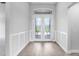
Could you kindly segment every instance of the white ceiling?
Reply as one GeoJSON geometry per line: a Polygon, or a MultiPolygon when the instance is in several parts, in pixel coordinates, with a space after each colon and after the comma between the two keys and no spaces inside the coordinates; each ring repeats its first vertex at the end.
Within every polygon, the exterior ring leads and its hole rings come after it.
{"type": "Polygon", "coordinates": [[[39,4],[56,4],[58,2],[30,2],[30,4],[36,4],[34,5],[39,4]]]}

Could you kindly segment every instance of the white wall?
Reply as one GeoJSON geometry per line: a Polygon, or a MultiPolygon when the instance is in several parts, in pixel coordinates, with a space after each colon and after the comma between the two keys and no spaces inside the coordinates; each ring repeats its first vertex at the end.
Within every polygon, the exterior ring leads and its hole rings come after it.
{"type": "Polygon", "coordinates": [[[4,5],[0,3],[0,37],[1,39],[5,38],[5,12],[4,5]]]}
{"type": "Polygon", "coordinates": [[[67,52],[68,48],[68,16],[67,18],[68,6],[72,3],[64,2],[60,2],[57,4],[56,13],[56,39],[58,44],[67,52]]]}
{"type": "MultiPolygon", "coordinates": [[[[29,10],[29,6],[28,3],[21,2],[23,3],[18,2],[14,3],[16,2],[10,3],[12,2],[8,2],[7,4],[6,2],[6,55],[17,55],[22,48],[27,44],[29,40],[28,39],[29,35],[28,37],[29,32],[31,29],[31,24],[32,20],[31,18],[33,9],[39,8],[40,6],[40,8],[47,7],[47,5],[42,5],[44,6],[40,5],[41,6],[37,5],[30,5],[30,10],[29,10]],[[30,11],[30,20],[29,17],[29,12],[30,11]]],[[[57,23],[56,28],[56,36],[57,42],[65,51],[70,50],[79,50],[79,47],[76,45],[79,45],[78,39],[79,37],[78,35],[79,31],[78,32],[79,28],[78,24],[79,20],[78,22],[79,16],[78,18],[79,12],[79,4],[78,4],[74,6],[69,9],[68,10],[68,6],[72,3],[59,2],[57,5],[56,12],[56,25],[57,23]]],[[[49,8],[55,9],[55,6],[51,5],[48,5],[48,9],[49,8]]]]}
{"type": "Polygon", "coordinates": [[[6,25],[6,39],[7,37],[6,41],[7,45],[6,46],[7,50],[6,48],[6,55],[17,55],[28,42],[28,22],[29,16],[28,18],[29,12],[28,14],[29,10],[29,6],[28,3],[22,2],[10,2],[6,3],[6,17],[7,15],[6,20],[7,18],[6,25]]]}
{"type": "Polygon", "coordinates": [[[79,23],[78,25],[79,21],[79,3],[75,4],[71,2],[69,3],[65,2],[67,3],[64,2],[60,2],[62,3],[58,3],[57,6],[56,16],[57,28],[56,27],[57,31],[57,37],[56,35],[57,40],[57,43],[66,51],[64,52],[71,53],[79,53],[79,46],[78,48],[79,42],[79,23]],[[72,5],[69,9],[68,6],[69,6],[72,5]]]}
{"type": "Polygon", "coordinates": [[[69,30],[69,35],[70,39],[69,37],[70,41],[69,44],[70,42],[70,45],[69,50],[73,50],[71,51],[79,53],[79,45],[78,47],[79,43],[79,3],[78,3],[74,5],[70,8],[69,9],[68,13],[69,23],[69,28],[68,26],[69,30]]]}
{"type": "Polygon", "coordinates": [[[5,55],[5,5],[0,3],[0,56],[3,55],[5,55]]]}

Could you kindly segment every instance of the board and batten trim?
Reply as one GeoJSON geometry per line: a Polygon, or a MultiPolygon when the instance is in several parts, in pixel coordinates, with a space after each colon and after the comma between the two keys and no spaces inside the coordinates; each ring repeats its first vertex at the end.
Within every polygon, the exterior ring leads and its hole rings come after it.
{"type": "Polygon", "coordinates": [[[64,52],[68,53],[68,34],[65,32],[56,31],[56,35],[55,33],[56,38],[56,42],[64,51],[64,52]],[[59,41],[58,43],[57,37],[58,33],[61,35],[65,35],[66,37],[67,42],[66,45],[67,43],[66,48],[63,47],[59,41]]]}
{"type": "MultiPolygon", "coordinates": [[[[25,32],[20,32],[11,34],[9,35],[10,41],[10,56],[16,56],[21,52],[24,47],[28,45],[29,41],[28,38],[27,41],[23,42],[21,46],[17,48],[17,51],[14,50],[12,48],[11,45],[12,47],[12,41],[13,37],[17,37],[15,38],[14,41],[15,39],[16,41],[22,39],[21,38],[21,35],[24,41],[26,39],[25,35],[26,37],[26,33],[28,36],[28,31],[23,31],[25,32]],[[14,52],[13,54],[12,49],[14,51],[14,52]],[[17,39],[16,38],[19,38],[17,40],[16,40],[17,39]]],[[[21,43],[21,42],[20,41],[20,43],[21,43]]],[[[16,44],[16,46],[17,46],[17,45],[16,44]]],[[[14,48],[14,47],[13,46],[13,48],[14,48]]]]}

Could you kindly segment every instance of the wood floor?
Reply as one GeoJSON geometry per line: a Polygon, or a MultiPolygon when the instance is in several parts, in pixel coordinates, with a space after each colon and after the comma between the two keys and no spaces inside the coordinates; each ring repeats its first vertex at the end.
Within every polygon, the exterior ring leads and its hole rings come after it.
{"type": "MultiPolygon", "coordinates": [[[[71,56],[67,54],[66,54],[57,43],[53,42],[30,42],[19,54],[18,56],[71,56]]],[[[79,54],[72,54],[73,56],[77,55],[75,56],[79,55],[79,54]]]]}

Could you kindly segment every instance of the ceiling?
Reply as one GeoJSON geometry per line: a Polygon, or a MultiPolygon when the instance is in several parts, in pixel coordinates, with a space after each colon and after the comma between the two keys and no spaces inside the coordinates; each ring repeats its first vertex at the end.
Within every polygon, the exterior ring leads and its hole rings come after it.
{"type": "Polygon", "coordinates": [[[34,5],[39,4],[51,4],[49,5],[53,4],[56,4],[58,2],[30,2],[30,4],[36,4],[34,5]]]}

